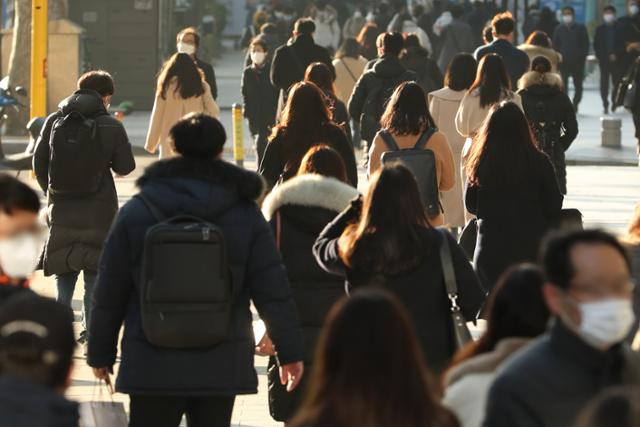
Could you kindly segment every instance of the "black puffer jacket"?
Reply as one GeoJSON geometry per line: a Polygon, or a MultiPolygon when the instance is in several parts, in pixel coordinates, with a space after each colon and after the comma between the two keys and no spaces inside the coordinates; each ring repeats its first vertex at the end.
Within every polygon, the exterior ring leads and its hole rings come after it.
{"type": "Polygon", "coordinates": [[[50,138],[53,124],[55,120],[76,110],[86,117],[95,117],[98,128],[97,132],[104,156],[105,170],[95,172],[103,175],[101,186],[96,193],[88,196],[76,197],[48,194],[48,219],[50,226],[50,235],[46,244],[41,265],[46,275],[59,274],[83,270],[96,271],[103,244],[118,208],[118,200],[112,172],[121,175],[127,175],[135,169],[135,162],[130,144],[122,123],[108,114],[101,98],[97,92],[86,90],[79,90],[70,97],[62,101],[59,106],[60,110],[48,117],[36,145],[33,161],[33,165],[37,180],[43,191],[47,192],[49,184],[50,138]]]}
{"type": "Polygon", "coordinates": [[[254,201],[263,192],[263,182],[257,175],[220,160],[194,160],[178,157],[153,164],[138,181],[142,193],[157,206],[166,217],[187,213],[211,221],[221,228],[226,239],[229,265],[234,293],[229,337],[213,348],[189,350],[175,350],[156,347],[148,342],[142,329],[140,307],[140,263],[145,233],[157,222],[142,201],[133,198],[122,209],[115,222],[107,241],[94,294],[94,307],[90,327],[88,365],[95,367],[112,367],[116,360],[117,344],[120,328],[124,321],[121,362],[116,385],[117,390],[128,394],[169,395],[229,395],[257,393],[257,376],[253,367],[255,342],[253,337],[250,301],[254,303],[278,349],[280,363],[285,364],[302,360],[304,354],[298,319],[283,264],[277,250],[272,232],[254,201]]]}
{"type": "Polygon", "coordinates": [[[421,47],[411,47],[406,50],[399,59],[405,68],[416,73],[419,79],[418,81],[425,91],[427,93],[429,93],[442,88],[444,78],[436,62],[429,57],[429,52],[425,49],[421,47]]]}
{"type": "Polygon", "coordinates": [[[570,99],[562,90],[562,80],[559,75],[551,73],[542,74],[535,72],[529,72],[524,75],[519,83],[520,94],[525,113],[534,130],[534,134],[537,138],[539,146],[550,158],[553,164],[560,189],[563,194],[567,194],[566,166],[565,153],[578,135],[578,125],[575,110],[570,99]]]}

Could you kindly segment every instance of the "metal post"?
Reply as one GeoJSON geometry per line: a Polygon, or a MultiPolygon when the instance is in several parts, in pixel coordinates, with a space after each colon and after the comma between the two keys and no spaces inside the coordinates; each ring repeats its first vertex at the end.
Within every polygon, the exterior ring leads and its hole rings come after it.
{"type": "Polygon", "coordinates": [[[32,0],[32,21],[31,58],[30,95],[30,118],[47,116],[47,76],[48,72],[47,65],[48,37],[48,0],[32,0]]]}
{"type": "Polygon", "coordinates": [[[234,160],[238,166],[243,167],[244,157],[244,147],[243,128],[243,124],[242,105],[235,103],[232,107],[233,136],[234,160]]]}

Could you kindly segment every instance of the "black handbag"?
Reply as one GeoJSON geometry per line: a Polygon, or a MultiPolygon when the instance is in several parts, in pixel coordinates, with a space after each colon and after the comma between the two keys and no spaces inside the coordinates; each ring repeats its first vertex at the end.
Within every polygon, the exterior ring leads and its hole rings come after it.
{"type": "Polygon", "coordinates": [[[453,336],[455,344],[458,349],[462,347],[472,340],[471,334],[467,326],[467,322],[457,302],[459,296],[455,272],[453,265],[451,250],[448,238],[448,232],[440,228],[443,241],[440,247],[440,253],[441,263],[447,295],[450,303],[451,317],[453,336]]]}
{"type": "Polygon", "coordinates": [[[616,107],[623,106],[628,109],[632,109],[635,107],[637,99],[637,84],[638,62],[634,62],[629,69],[618,85],[615,98],[615,103],[616,107]]]}
{"type": "Polygon", "coordinates": [[[465,226],[460,235],[458,241],[458,243],[470,261],[473,261],[477,239],[478,228],[477,223],[477,218],[472,218],[465,226]]]}

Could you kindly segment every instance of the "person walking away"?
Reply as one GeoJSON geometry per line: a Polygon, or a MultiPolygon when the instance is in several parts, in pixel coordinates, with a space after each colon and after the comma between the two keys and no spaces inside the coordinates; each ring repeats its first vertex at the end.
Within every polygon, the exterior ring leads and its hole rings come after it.
{"type": "Polygon", "coordinates": [[[293,43],[282,46],[276,50],[271,67],[270,74],[273,85],[280,90],[282,105],[286,103],[289,90],[292,85],[303,80],[305,71],[309,64],[316,62],[322,62],[330,66],[334,73],[331,57],[328,50],[314,42],[314,34],[316,30],[316,26],[313,20],[306,18],[301,18],[296,21],[293,33],[293,43]]]}
{"type": "MultiPolygon", "coordinates": [[[[268,66],[267,70],[269,74],[274,54],[277,48],[279,48],[281,45],[279,38],[277,27],[274,23],[268,22],[262,26],[260,30],[260,34],[256,37],[261,39],[265,42],[267,46],[266,51],[269,53],[268,58],[268,66]]],[[[251,49],[249,45],[245,57],[245,68],[252,65],[251,53],[251,49]]]]}
{"type": "Polygon", "coordinates": [[[633,288],[626,251],[613,236],[597,230],[586,230],[567,233],[552,238],[547,244],[542,257],[546,280],[543,290],[544,299],[554,319],[550,331],[508,361],[503,367],[490,388],[484,427],[520,427],[535,424],[550,427],[571,426],[587,403],[603,391],[616,386],[637,386],[640,382],[640,358],[624,341],[632,325],[634,318],[631,299],[633,288]]]}
{"type": "Polygon", "coordinates": [[[39,222],[40,202],[38,195],[26,184],[7,174],[0,174],[0,307],[9,299],[16,295],[24,293],[31,293],[29,286],[29,280],[32,276],[38,262],[46,238],[46,234],[39,222]]]}
{"type": "Polygon", "coordinates": [[[531,136],[529,125],[521,108],[511,102],[504,102],[494,107],[481,130],[476,136],[465,165],[468,179],[465,197],[466,208],[478,218],[478,234],[473,265],[485,288],[492,289],[503,272],[512,265],[522,262],[532,262],[536,260],[541,239],[560,214],[563,200],[551,162],[536,146],[531,136]]]}
{"type": "Polygon", "coordinates": [[[340,275],[346,279],[349,293],[355,290],[378,285],[394,293],[408,310],[417,333],[427,365],[436,373],[440,373],[448,364],[456,349],[450,323],[450,302],[446,294],[440,251],[444,238],[448,241],[459,294],[457,302],[465,318],[470,322],[475,319],[484,299],[484,293],[468,260],[451,235],[430,227],[414,176],[408,168],[399,163],[384,166],[372,175],[364,198],[354,202],[328,225],[318,237],[314,246],[314,254],[319,265],[328,272],[340,275]]]}
{"type": "Polygon", "coordinates": [[[367,63],[367,59],[360,54],[360,47],[356,39],[352,38],[346,38],[337,53],[335,58],[332,62],[336,74],[335,85],[337,98],[346,105],[360,76],[364,73],[364,69],[367,63]]]}
{"type": "Polygon", "coordinates": [[[549,37],[553,37],[556,28],[558,27],[559,23],[556,17],[556,13],[547,6],[543,6],[541,10],[540,15],[540,19],[538,24],[535,29],[536,30],[543,32],[549,36],[549,37]]]}
{"type": "Polygon", "coordinates": [[[431,53],[432,49],[432,45],[427,33],[418,26],[413,17],[408,11],[404,10],[396,14],[388,26],[387,31],[392,32],[398,32],[406,36],[412,34],[418,38],[419,44],[421,46],[431,53]]]}
{"type": "MultiPolygon", "coordinates": [[[[318,266],[312,254],[312,247],[317,236],[334,217],[348,206],[351,200],[359,195],[358,191],[348,184],[345,166],[339,154],[328,146],[315,146],[309,150],[302,161],[296,177],[277,187],[268,195],[263,204],[262,211],[273,231],[285,266],[300,319],[305,345],[304,365],[308,373],[312,365],[316,342],[325,318],[330,309],[344,294],[344,279],[327,273],[318,266]]],[[[295,391],[288,394],[277,376],[277,360],[271,356],[268,369],[271,416],[277,421],[289,421],[302,401],[302,392],[307,385],[306,377],[295,391]]]]}
{"type": "Polygon", "coordinates": [[[621,71],[618,56],[621,60],[625,49],[615,43],[620,37],[619,33],[621,29],[616,20],[616,11],[615,7],[608,5],[603,10],[603,19],[604,23],[598,26],[596,30],[593,42],[594,51],[599,63],[600,71],[600,92],[603,105],[603,110],[605,115],[609,113],[609,98],[611,101],[612,112],[616,110],[615,100],[615,96],[623,71],[621,71]],[[613,89],[610,95],[610,81],[611,79],[613,89]]]}
{"type": "Polygon", "coordinates": [[[512,90],[516,88],[517,83],[520,78],[529,68],[529,59],[527,54],[515,47],[513,44],[515,34],[516,24],[510,12],[505,12],[495,16],[492,21],[492,29],[494,40],[488,45],[479,47],[474,54],[477,61],[481,60],[486,54],[493,53],[499,55],[502,59],[509,76],[512,86],[512,90]]]}
{"type": "Polygon", "coordinates": [[[307,399],[290,425],[294,427],[347,426],[364,426],[379,427],[396,425],[411,426],[458,427],[458,423],[454,416],[439,403],[435,389],[423,360],[415,329],[406,311],[397,299],[379,289],[357,291],[351,298],[341,300],[331,311],[327,319],[325,328],[319,340],[317,355],[307,399]]]}
{"type": "Polygon", "coordinates": [[[361,7],[356,7],[352,15],[347,20],[344,25],[342,29],[342,39],[345,40],[351,38],[356,38],[360,33],[363,28],[367,22],[361,7]]]}
{"type": "Polygon", "coordinates": [[[518,46],[518,49],[526,53],[529,59],[530,63],[538,56],[542,56],[548,59],[551,64],[551,72],[555,73],[559,73],[562,56],[555,50],[553,48],[551,40],[547,34],[541,31],[533,31],[529,36],[524,43],[518,46]]]}
{"type": "Polygon", "coordinates": [[[532,70],[523,76],[518,85],[524,111],[529,122],[538,148],[547,155],[553,164],[561,194],[567,194],[567,185],[565,153],[578,135],[578,124],[575,111],[568,96],[562,91],[562,81],[560,76],[551,72],[551,63],[544,57],[537,57],[532,64],[532,70]]]}
{"type": "Polygon", "coordinates": [[[350,143],[352,143],[352,136],[349,117],[346,105],[336,97],[336,90],[333,77],[331,71],[327,65],[322,63],[311,63],[305,73],[305,77],[304,81],[314,83],[323,93],[327,106],[332,114],[332,121],[340,126],[344,131],[350,143]]]}
{"type": "Polygon", "coordinates": [[[302,159],[309,149],[316,145],[327,145],[339,152],[346,167],[349,182],[353,187],[357,187],[357,169],[354,151],[343,129],[332,121],[332,116],[322,92],[314,83],[306,82],[301,82],[294,85],[291,89],[289,98],[283,112],[281,122],[274,127],[260,166],[260,174],[266,179],[269,189],[295,176],[302,159]]]}
{"type": "MultiPolygon", "coordinates": [[[[127,135],[122,123],[107,112],[107,107],[115,91],[114,82],[110,74],[104,71],[91,71],[82,75],[78,81],[78,90],[59,104],[59,110],[48,117],[37,141],[33,159],[33,167],[38,184],[47,196],[47,223],[49,227],[49,236],[46,242],[40,265],[46,276],[55,276],[58,301],[70,307],[79,274],[83,273],[84,288],[83,307],[83,321],[79,342],[83,344],[87,342],[87,331],[92,312],[92,297],[96,274],[105,239],[118,210],[118,199],[113,174],[125,177],[135,169],[135,161],[127,135]]],[[[186,59],[194,67],[193,60],[186,59]]]]}
{"type": "Polygon", "coordinates": [[[3,356],[0,362],[0,424],[6,426],[41,426],[76,427],[80,424],[78,403],[68,400],[64,395],[71,384],[75,344],[73,325],[73,313],[70,308],[50,299],[27,293],[17,295],[5,302],[0,310],[0,328],[2,335],[0,342],[0,352],[3,356]]]}
{"type": "Polygon", "coordinates": [[[218,94],[217,82],[214,67],[209,63],[204,61],[197,57],[197,52],[200,45],[200,35],[197,29],[193,27],[189,27],[182,30],[177,36],[177,52],[190,55],[204,75],[204,79],[210,88],[213,99],[217,99],[218,94]]]}
{"type": "Polygon", "coordinates": [[[399,60],[399,56],[404,46],[404,39],[400,33],[387,33],[380,34],[377,44],[380,58],[374,63],[371,69],[367,71],[361,76],[356,84],[348,104],[348,110],[350,115],[358,124],[361,131],[361,137],[366,142],[365,153],[369,152],[374,138],[380,127],[379,121],[384,111],[384,107],[398,85],[406,81],[418,81],[418,76],[405,68],[399,60]]]}
{"type": "Polygon", "coordinates": [[[360,46],[360,51],[362,56],[366,59],[370,61],[377,59],[378,55],[377,43],[377,39],[380,33],[380,31],[376,25],[372,23],[367,23],[362,29],[357,38],[358,43],[360,46]]]}
{"type": "Polygon", "coordinates": [[[440,18],[434,25],[434,33],[439,36],[442,41],[440,54],[437,61],[440,70],[444,73],[453,57],[458,53],[465,52],[472,52],[474,47],[474,41],[471,27],[463,20],[464,12],[463,5],[455,4],[450,6],[450,19],[443,19],[439,24],[440,18]]]}
{"type": "Polygon", "coordinates": [[[562,56],[563,60],[561,64],[560,69],[563,80],[564,91],[568,93],[568,86],[569,78],[573,80],[574,89],[573,104],[576,111],[582,98],[584,74],[586,63],[586,58],[589,52],[590,43],[586,27],[582,24],[575,22],[575,10],[570,6],[562,7],[562,15],[563,23],[558,26],[555,31],[553,37],[553,43],[554,47],[562,56]]]}
{"type": "Polygon", "coordinates": [[[428,50],[421,46],[420,42],[417,36],[413,34],[408,34],[405,39],[405,48],[400,57],[401,64],[408,70],[412,71],[418,75],[418,82],[427,93],[437,90],[443,87],[443,76],[436,62],[430,58],[430,54],[428,50]]]}
{"type": "Polygon", "coordinates": [[[309,16],[316,25],[315,40],[318,45],[328,49],[330,52],[335,52],[339,46],[341,34],[341,29],[338,20],[338,14],[335,8],[329,4],[329,0],[315,0],[315,7],[312,7],[309,16]]]}
{"type": "Polygon", "coordinates": [[[488,9],[483,0],[473,0],[473,10],[467,15],[466,20],[471,27],[474,40],[474,47],[476,48],[484,44],[482,38],[482,33],[488,21],[490,21],[492,17],[487,10],[488,9]]]}
{"type": "Polygon", "coordinates": [[[252,40],[257,37],[262,33],[262,26],[266,24],[269,20],[269,16],[267,12],[263,10],[258,10],[260,11],[256,11],[252,18],[247,17],[250,21],[245,28],[242,38],[240,40],[240,47],[243,49],[249,49],[252,40]]]}
{"type": "Polygon", "coordinates": [[[546,331],[550,315],[543,298],[542,289],[545,281],[542,273],[536,266],[524,264],[510,268],[501,278],[489,297],[486,310],[487,328],[478,341],[471,342],[457,352],[451,365],[443,377],[443,385],[445,389],[443,404],[452,410],[461,422],[461,427],[480,427],[485,417],[485,408],[489,388],[502,364],[512,356],[546,331]]]}
{"type": "MultiPolygon", "coordinates": [[[[430,114],[424,92],[416,82],[404,82],[396,89],[388,103],[381,120],[381,129],[375,137],[369,154],[368,175],[370,176],[381,167],[383,153],[393,151],[411,149],[421,144],[420,149],[433,151],[435,159],[435,167],[437,179],[437,190],[438,194],[449,190],[454,187],[456,171],[453,156],[445,135],[438,131],[434,121],[430,114]]],[[[444,216],[441,205],[438,200],[438,213],[428,217],[430,225],[436,227],[444,224],[444,216]]]]}
{"type": "Polygon", "coordinates": [[[258,37],[251,42],[250,49],[253,64],[245,68],[242,79],[242,92],[244,108],[244,115],[249,124],[249,129],[254,138],[254,148],[256,152],[257,166],[258,168],[265,151],[271,129],[275,125],[278,102],[278,90],[271,84],[269,73],[271,60],[267,42],[264,38],[258,37]]]}
{"type": "Polygon", "coordinates": [[[226,136],[222,123],[207,115],[191,113],[175,124],[169,133],[179,156],[154,163],[137,182],[140,193],[125,204],[114,224],[106,243],[94,299],[96,308],[92,317],[88,362],[97,378],[108,380],[116,361],[118,336],[124,323],[120,366],[115,389],[130,396],[130,426],[178,427],[185,412],[188,426],[229,426],[236,395],[257,393],[257,377],[253,365],[255,344],[251,326],[251,301],[265,323],[277,348],[281,380],[293,391],[303,374],[303,347],[298,318],[285,272],[271,231],[255,202],[263,193],[263,183],[258,175],[225,162],[221,157],[226,136]],[[172,221],[163,219],[188,216],[197,230],[197,240],[174,227],[171,231],[176,247],[163,240],[172,221]],[[197,331],[197,324],[205,322],[212,327],[197,331]]]}
{"type": "Polygon", "coordinates": [[[470,140],[478,131],[494,105],[507,101],[513,102],[521,108],[522,104],[520,96],[512,91],[509,77],[501,57],[496,54],[487,54],[479,62],[475,81],[463,97],[455,119],[456,128],[461,136],[468,138],[466,145],[470,146],[470,140]]]}
{"type": "Polygon", "coordinates": [[[168,138],[171,127],[185,115],[192,112],[200,112],[218,118],[220,111],[212,96],[210,88],[204,79],[202,72],[195,65],[188,55],[180,52],[172,56],[163,66],[157,80],[156,94],[144,149],[153,155],[158,150],[160,159],[174,156],[175,152],[168,138]]]}
{"type": "Polygon", "coordinates": [[[462,53],[455,56],[448,67],[444,82],[444,88],[428,94],[429,110],[439,131],[445,135],[453,155],[455,176],[455,183],[452,189],[442,194],[442,204],[444,212],[444,224],[451,228],[462,228],[470,218],[464,206],[463,188],[466,178],[462,173],[462,154],[465,142],[465,138],[459,134],[455,126],[455,118],[462,99],[475,80],[477,68],[477,63],[471,54],[462,53]]]}

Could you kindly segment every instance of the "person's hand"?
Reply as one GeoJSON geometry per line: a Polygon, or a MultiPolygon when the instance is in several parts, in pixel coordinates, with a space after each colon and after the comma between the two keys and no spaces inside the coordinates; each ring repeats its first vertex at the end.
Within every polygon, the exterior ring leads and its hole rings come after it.
{"type": "Polygon", "coordinates": [[[274,345],[272,341],[267,333],[265,333],[261,340],[256,346],[255,353],[260,356],[273,356],[276,354],[274,345]]]}
{"type": "Polygon", "coordinates": [[[286,386],[287,393],[293,391],[298,385],[303,375],[304,371],[304,366],[303,362],[299,361],[285,365],[280,367],[280,374],[281,384],[286,386]]]}

